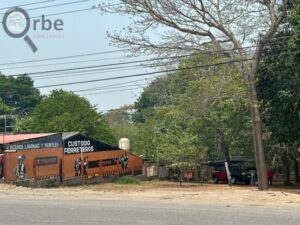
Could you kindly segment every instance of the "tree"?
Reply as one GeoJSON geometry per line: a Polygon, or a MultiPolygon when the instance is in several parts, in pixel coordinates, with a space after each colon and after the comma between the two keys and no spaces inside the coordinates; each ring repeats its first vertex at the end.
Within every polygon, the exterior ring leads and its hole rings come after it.
{"type": "Polygon", "coordinates": [[[265,158],[262,139],[262,131],[261,118],[257,95],[256,84],[258,65],[262,52],[263,48],[272,38],[286,15],[289,0],[186,0],[176,0],[172,1],[164,0],[144,0],[140,1],[132,0],[120,0],[120,4],[103,3],[102,10],[131,16],[134,20],[133,24],[124,30],[125,34],[120,33],[108,34],[114,44],[123,47],[130,47],[132,52],[137,53],[155,53],[161,56],[170,54],[177,55],[182,53],[199,52],[206,50],[207,45],[212,45],[222,54],[228,57],[229,61],[235,61],[244,79],[247,89],[251,112],[253,142],[255,151],[256,163],[259,185],[259,190],[266,190],[268,187],[265,165],[265,158]],[[256,45],[249,48],[249,43],[253,43],[256,45]],[[151,35],[153,30],[156,30],[155,35],[151,35]]]}
{"type": "Polygon", "coordinates": [[[231,65],[224,65],[211,70],[201,70],[197,69],[181,70],[179,69],[187,66],[194,67],[200,60],[204,62],[217,62],[221,58],[209,57],[202,55],[190,57],[181,61],[177,72],[156,79],[146,88],[135,104],[136,110],[135,125],[139,127],[139,132],[135,141],[144,152],[139,153],[146,156],[153,161],[166,162],[174,162],[186,165],[199,165],[201,161],[208,157],[212,159],[220,158],[229,160],[231,155],[238,156],[243,156],[254,155],[250,143],[249,123],[250,119],[247,113],[247,103],[245,94],[246,90],[241,77],[235,67],[231,65]],[[217,150],[216,146],[221,146],[217,150]]]}
{"type": "Polygon", "coordinates": [[[290,184],[289,173],[291,161],[294,161],[296,180],[299,182],[297,157],[299,157],[298,149],[300,145],[299,135],[300,137],[300,71],[298,66],[299,58],[299,41],[300,32],[299,27],[300,25],[299,20],[300,4],[295,6],[286,24],[276,36],[276,38],[265,47],[259,69],[259,77],[258,82],[259,98],[263,107],[263,117],[273,145],[275,145],[270,152],[274,159],[280,159],[285,169],[286,175],[286,179],[285,183],[290,184]]]}
{"type": "Polygon", "coordinates": [[[97,112],[95,106],[92,106],[88,100],[77,95],[71,92],[67,92],[62,90],[53,90],[51,95],[44,98],[40,105],[35,108],[31,116],[21,120],[18,124],[18,131],[37,132],[62,132],[79,131],[84,134],[108,143],[111,144],[116,144],[116,141],[103,115],[97,112]]]}
{"type": "Polygon", "coordinates": [[[118,140],[125,137],[129,139],[130,141],[131,147],[131,151],[138,153],[138,150],[136,150],[136,138],[138,135],[139,131],[138,126],[135,125],[132,120],[132,114],[134,110],[134,106],[132,105],[125,105],[117,109],[110,110],[105,114],[105,118],[107,119],[109,127],[111,128],[114,135],[118,140]]]}
{"type": "Polygon", "coordinates": [[[42,98],[38,89],[34,88],[32,79],[28,75],[23,75],[15,77],[11,76],[5,76],[0,73],[0,99],[8,106],[14,110],[14,113],[20,116],[26,116],[30,114],[36,106],[41,102],[42,98]]]}

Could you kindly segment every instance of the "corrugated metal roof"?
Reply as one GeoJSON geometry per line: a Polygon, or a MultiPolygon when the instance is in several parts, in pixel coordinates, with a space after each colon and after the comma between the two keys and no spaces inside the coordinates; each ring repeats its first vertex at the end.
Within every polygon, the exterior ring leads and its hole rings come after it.
{"type": "Polygon", "coordinates": [[[44,137],[45,137],[56,134],[57,133],[30,133],[28,134],[8,134],[2,135],[0,133],[0,144],[9,144],[11,143],[23,141],[33,139],[44,137]]]}
{"type": "Polygon", "coordinates": [[[80,134],[80,132],[63,132],[62,135],[63,140],[67,139],[73,136],[80,134]]]}

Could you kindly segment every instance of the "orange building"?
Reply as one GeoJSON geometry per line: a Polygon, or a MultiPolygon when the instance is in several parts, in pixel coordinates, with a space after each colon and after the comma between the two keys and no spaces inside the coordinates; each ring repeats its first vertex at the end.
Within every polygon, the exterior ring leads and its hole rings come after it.
{"type": "Polygon", "coordinates": [[[56,133],[34,134],[22,134],[4,135],[0,140],[1,159],[0,160],[0,176],[3,176],[5,182],[12,182],[26,180],[36,181],[40,180],[55,179],[63,183],[66,181],[78,178],[87,179],[94,177],[108,177],[114,174],[135,174],[141,172],[143,160],[138,156],[128,151],[122,150],[76,132],[70,133],[56,133]]]}

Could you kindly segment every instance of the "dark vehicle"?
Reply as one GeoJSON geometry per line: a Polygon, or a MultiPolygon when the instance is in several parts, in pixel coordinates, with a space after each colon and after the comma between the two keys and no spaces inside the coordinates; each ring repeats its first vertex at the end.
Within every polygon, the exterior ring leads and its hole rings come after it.
{"type": "MultiPolygon", "coordinates": [[[[251,167],[251,163],[250,161],[238,160],[234,160],[229,162],[229,168],[231,175],[231,182],[232,184],[241,183],[250,184],[251,179],[251,175],[250,171],[254,169],[251,167]]],[[[209,165],[213,167],[214,167],[213,178],[214,183],[222,182],[226,182],[227,184],[228,180],[227,175],[225,167],[225,162],[223,161],[219,161],[217,162],[210,162],[209,165]]]]}

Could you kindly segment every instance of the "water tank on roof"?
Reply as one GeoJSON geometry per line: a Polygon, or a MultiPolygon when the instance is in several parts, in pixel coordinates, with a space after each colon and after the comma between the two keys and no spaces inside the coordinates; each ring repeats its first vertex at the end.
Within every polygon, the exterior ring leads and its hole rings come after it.
{"type": "Polygon", "coordinates": [[[121,138],[119,141],[119,148],[127,151],[130,150],[130,140],[127,138],[121,138]]]}

